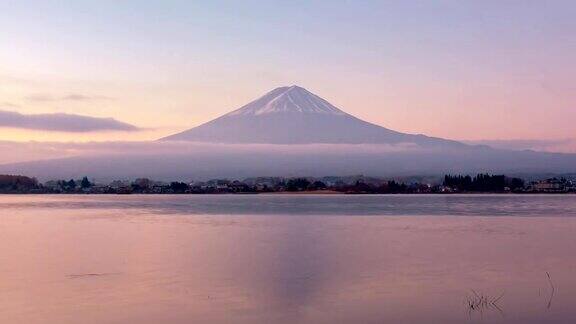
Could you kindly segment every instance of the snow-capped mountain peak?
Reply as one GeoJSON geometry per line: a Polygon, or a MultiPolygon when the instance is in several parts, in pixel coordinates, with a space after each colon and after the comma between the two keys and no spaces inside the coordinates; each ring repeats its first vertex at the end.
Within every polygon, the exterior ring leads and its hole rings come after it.
{"type": "Polygon", "coordinates": [[[401,144],[414,144],[424,147],[462,147],[466,145],[458,142],[419,135],[406,134],[391,130],[359,119],[337,108],[318,96],[301,87],[294,86],[276,88],[263,96],[236,110],[194,128],[163,138],[163,140],[227,143],[303,144],[321,143],[340,144],[401,144]]]}
{"type": "Polygon", "coordinates": [[[294,86],[281,87],[274,89],[263,96],[228,114],[227,116],[250,115],[255,116],[276,113],[311,113],[318,114],[347,115],[345,113],[320,97],[299,86],[293,85],[294,86]]]}

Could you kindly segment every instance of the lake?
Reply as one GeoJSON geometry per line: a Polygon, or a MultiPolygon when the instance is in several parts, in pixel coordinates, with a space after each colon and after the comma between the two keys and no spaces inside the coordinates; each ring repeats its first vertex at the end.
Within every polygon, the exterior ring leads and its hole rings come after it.
{"type": "Polygon", "coordinates": [[[576,195],[393,195],[389,196],[247,195],[140,196],[70,195],[2,195],[0,199],[0,323],[372,323],[576,323],[576,195]]]}

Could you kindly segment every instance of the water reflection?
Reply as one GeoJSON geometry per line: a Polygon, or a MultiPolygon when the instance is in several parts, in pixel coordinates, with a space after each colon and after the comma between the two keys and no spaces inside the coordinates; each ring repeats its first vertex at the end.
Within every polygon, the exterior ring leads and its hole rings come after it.
{"type": "MultiPolygon", "coordinates": [[[[285,210],[296,211],[312,206],[321,215],[336,208],[338,198],[317,201],[308,197],[234,198],[208,198],[210,202],[178,197],[163,197],[156,201],[146,197],[104,197],[54,197],[2,197],[0,215],[0,323],[159,323],[467,323],[573,323],[576,319],[573,303],[576,298],[576,283],[573,279],[576,217],[517,217],[503,216],[511,207],[502,207],[501,217],[405,216],[373,217],[374,210],[381,207],[389,213],[393,205],[402,216],[401,202],[415,210],[417,203],[409,197],[389,198],[355,198],[345,203],[354,205],[360,216],[342,217],[312,216],[296,212],[289,215],[244,215],[245,211],[282,205],[285,210]],[[219,203],[225,211],[233,205],[242,215],[196,214],[202,210],[210,210],[219,203]],[[367,202],[367,212],[358,206],[367,202]]],[[[454,210],[473,205],[484,212],[498,207],[492,199],[464,197],[455,203],[423,197],[422,210],[445,204],[454,210]]],[[[532,204],[552,206],[557,210],[568,209],[574,202],[539,196],[532,204]]],[[[508,204],[517,205],[516,198],[507,198],[508,204]]]]}
{"type": "Polygon", "coordinates": [[[136,210],[140,212],[147,211],[154,214],[235,215],[369,215],[380,216],[384,215],[395,216],[409,215],[494,216],[538,216],[571,217],[576,216],[576,195],[507,195],[471,194],[467,195],[331,195],[324,196],[314,195],[183,195],[179,196],[161,195],[132,195],[124,196],[102,195],[54,195],[36,196],[32,199],[28,196],[14,196],[9,199],[0,199],[0,208],[13,209],[41,208],[60,209],[120,209],[128,212],[136,210]]]}

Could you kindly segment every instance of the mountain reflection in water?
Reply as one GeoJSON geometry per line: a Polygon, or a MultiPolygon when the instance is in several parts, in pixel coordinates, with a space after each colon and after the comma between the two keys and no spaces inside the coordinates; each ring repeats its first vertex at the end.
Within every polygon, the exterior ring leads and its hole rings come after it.
{"type": "Polygon", "coordinates": [[[576,196],[387,196],[353,197],[255,196],[129,196],[1,196],[0,201],[0,323],[159,323],[571,323],[576,321],[576,282],[573,278],[576,261],[573,255],[576,245],[576,196]]]}

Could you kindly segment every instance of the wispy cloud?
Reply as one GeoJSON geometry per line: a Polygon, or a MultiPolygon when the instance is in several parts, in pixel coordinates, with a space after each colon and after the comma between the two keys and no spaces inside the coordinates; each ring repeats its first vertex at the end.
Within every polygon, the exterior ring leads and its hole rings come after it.
{"type": "Polygon", "coordinates": [[[0,110],[0,127],[7,127],[29,129],[66,132],[87,132],[111,130],[118,131],[136,131],[141,129],[131,124],[118,121],[112,118],[101,118],[70,114],[61,113],[39,114],[31,114],[27,115],[11,111],[0,110]]]}
{"type": "Polygon", "coordinates": [[[494,148],[512,150],[531,150],[545,152],[574,153],[576,153],[576,138],[574,139],[563,139],[541,140],[524,139],[506,140],[487,140],[463,141],[469,144],[487,145],[494,148]]]}
{"type": "Polygon", "coordinates": [[[48,94],[39,93],[35,94],[30,94],[24,98],[29,101],[40,102],[66,101],[90,101],[107,100],[111,100],[112,98],[104,96],[89,95],[76,93],[71,93],[67,95],[61,96],[56,96],[48,94]]]}
{"type": "Polygon", "coordinates": [[[1,103],[0,104],[0,108],[20,108],[20,105],[14,103],[8,102],[3,102],[1,103]]]}
{"type": "Polygon", "coordinates": [[[472,150],[423,149],[400,145],[320,144],[296,145],[250,144],[220,144],[177,142],[122,142],[56,143],[39,142],[17,143],[0,141],[0,151],[11,152],[0,156],[0,173],[30,175],[45,180],[52,179],[75,178],[88,175],[102,181],[148,177],[159,180],[200,180],[212,178],[227,178],[238,179],[256,176],[317,176],[362,174],[371,176],[394,177],[421,175],[441,175],[449,172],[470,174],[482,172],[508,174],[531,173],[571,173],[576,162],[576,155],[510,151],[479,148],[472,150]],[[36,161],[13,165],[17,161],[23,162],[36,161]]]}
{"type": "Polygon", "coordinates": [[[92,96],[81,94],[74,93],[61,97],[61,100],[72,101],[85,101],[104,100],[111,100],[112,98],[104,96],[92,96]]]}
{"type": "Polygon", "coordinates": [[[268,154],[289,158],[296,159],[300,156],[313,156],[319,154],[324,154],[341,157],[351,155],[360,156],[408,152],[412,152],[419,149],[410,145],[400,144],[393,145],[385,144],[301,144],[293,145],[271,144],[220,144],[191,142],[131,141],[89,142],[84,143],[78,142],[20,142],[0,141],[0,151],[11,152],[15,153],[4,156],[0,155],[0,164],[37,160],[44,160],[69,157],[92,156],[105,156],[109,155],[120,156],[148,156],[155,155],[160,157],[167,156],[220,156],[228,154],[237,155],[258,156],[268,154]]]}

